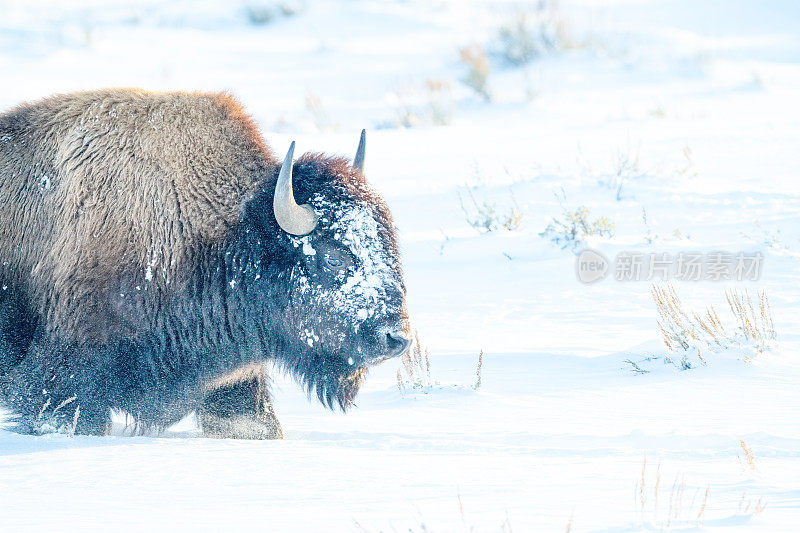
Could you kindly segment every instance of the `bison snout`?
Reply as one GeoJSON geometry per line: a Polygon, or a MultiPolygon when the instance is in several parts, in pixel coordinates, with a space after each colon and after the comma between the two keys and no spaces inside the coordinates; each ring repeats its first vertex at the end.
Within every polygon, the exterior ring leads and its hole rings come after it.
{"type": "Polygon", "coordinates": [[[366,358],[365,362],[369,365],[377,365],[389,359],[403,355],[408,351],[411,345],[411,340],[401,329],[386,329],[381,329],[378,334],[378,343],[375,349],[375,354],[371,357],[366,358]]]}
{"type": "Polygon", "coordinates": [[[394,357],[401,356],[407,352],[411,345],[411,340],[401,331],[392,331],[386,333],[387,356],[394,357]]]}

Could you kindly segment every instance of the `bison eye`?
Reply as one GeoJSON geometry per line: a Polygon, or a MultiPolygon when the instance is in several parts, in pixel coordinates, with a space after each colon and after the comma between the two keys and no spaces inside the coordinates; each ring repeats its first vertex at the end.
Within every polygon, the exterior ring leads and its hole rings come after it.
{"type": "Polygon", "coordinates": [[[339,271],[343,270],[347,267],[349,262],[347,256],[343,253],[337,250],[331,249],[332,250],[327,250],[322,253],[322,259],[323,265],[327,270],[334,271],[339,271]]]}
{"type": "Polygon", "coordinates": [[[344,265],[344,261],[340,257],[336,257],[331,254],[326,254],[324,258],[326,266],[327,266],[333,269],[339,269],[344,265]]]}

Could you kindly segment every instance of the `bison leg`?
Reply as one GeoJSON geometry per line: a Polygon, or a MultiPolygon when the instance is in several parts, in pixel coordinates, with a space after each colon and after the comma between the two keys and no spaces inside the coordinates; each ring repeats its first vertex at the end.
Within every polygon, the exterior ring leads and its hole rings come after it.
{"type": "Polygon", "coordinates": [[[272,406],[269,396],[267,375],[263,365],[249,365],[239,369],[228,375],[207,384],[207,392],[199,411],[199,417],[204,438],[220,438],[253,439],[258,440],[283,438],[283,433],[272,406]]]}
{"type": "Polygon", "coordinates": [[[53,433],[62,433],[82,435],[102,436],[108,434],[110,421],[107,414],[89,411],[82,411],[78,409],[68,411],[69,416],[58,416],[46,414],[42,416],[25,414],[16,417],[16,424],[8,428],[18,433],[33,435],[41,435],[53,433]]]}
{"type": "Polygon", "coordinates": [[[17,362],[8,375],[9,379],[3,391],[4,406],[10,410],[17,423],[12,429],[22,434],[66,433],[84,435],[105,435],[109,419],[109,406],[114,393],[113,380],[90,353],[67,348],[60,349],[57,342],[41,337],[31,343],[24,357],[17,362]]]}

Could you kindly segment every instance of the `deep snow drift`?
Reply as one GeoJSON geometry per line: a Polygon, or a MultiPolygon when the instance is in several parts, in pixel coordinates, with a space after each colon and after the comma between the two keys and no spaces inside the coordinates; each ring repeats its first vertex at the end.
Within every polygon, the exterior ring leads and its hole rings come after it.
{"type": "Polygon", "coordinates": [[[361,127],[368,127],[367,177],[386,197],[401,231],[412,317],[431,356],[431,386],[398,388],[398,360],[372,371],[352,413],[330,413],[282,376],[275,380],[275,406],[288,438],[279,442],[212,441],[193,437],[190,419],[167,438],[22,436],[0,430],[1,524],[11,529],[259,528],[271,531],[488,531],[793,530],[800,519],[800,179],[800,107],[800,7],[787,0],[752,2],[663,0],[565,1],[547,13],[549,26],[561,28],[558,45],[521,67],[504,60],[498,29],[534,10],[537,2],[369,1],[270,2],[82,2],[0,2],[0,108],[62,91],[109,86],[233,91],[245,104],[278,154],[296,139],[298,149],[353,155],[361,127]],[[764,256],[758,281],[674,281],[687,307],[701,313],[712,304],[732,332],[737,327],[725,300],[726,288],[768,292],[778,338],[765,352],[746,361],[752,350],[715,350],[687,371],[667,363],[648,282],[607,279],[587,286],[576,279],[574,253],[541,236],[551,222],[587,207],[589,223],[605,217],[614,230],[587,241],[611,260],[619,253],[744,253],[764,256]],[[491,68],[488,102],[462,81],[469,72],[458,51],[473,43],[485,48],[491,68]],[[478,354],[483,350],[480,384],[476,389],[478,354]]]}

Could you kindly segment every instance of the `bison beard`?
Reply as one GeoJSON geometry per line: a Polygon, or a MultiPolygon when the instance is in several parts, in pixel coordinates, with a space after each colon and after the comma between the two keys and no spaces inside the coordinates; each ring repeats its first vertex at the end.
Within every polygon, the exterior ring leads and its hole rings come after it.
{"type": "Polygon", "coordinates": [[[332,375],[330,381],[325,383],[322,387],[317,386],[317,393],[320,400],[331,406],[334,398],[343,410],[351,406],[360,388],[367,371],[366,369],[362,368],[346,374],[336,375],[332,375]]]}
{"type": "Polygon", "coordinates": [[[142,424],[164,427],[197,409],[208,437],[279,438],[282,434],[269,398],[266,362],[290,372],[327,407],[351,407],[369,367],[406,350],[409,325],[394,225],[385,203],[367,186],[363,172],[365,144],[363,134],[353,166],[341,158],[307,154],[293,164],[293,145],[283,162],[277,160],[235,100],[224,94],[155,93],[123,89],[61,95],[15,108],[0,117],[0,396],[19,418],[19,432],[69,431],[102,435],[112,408],[132,413],[142,424]]]}

